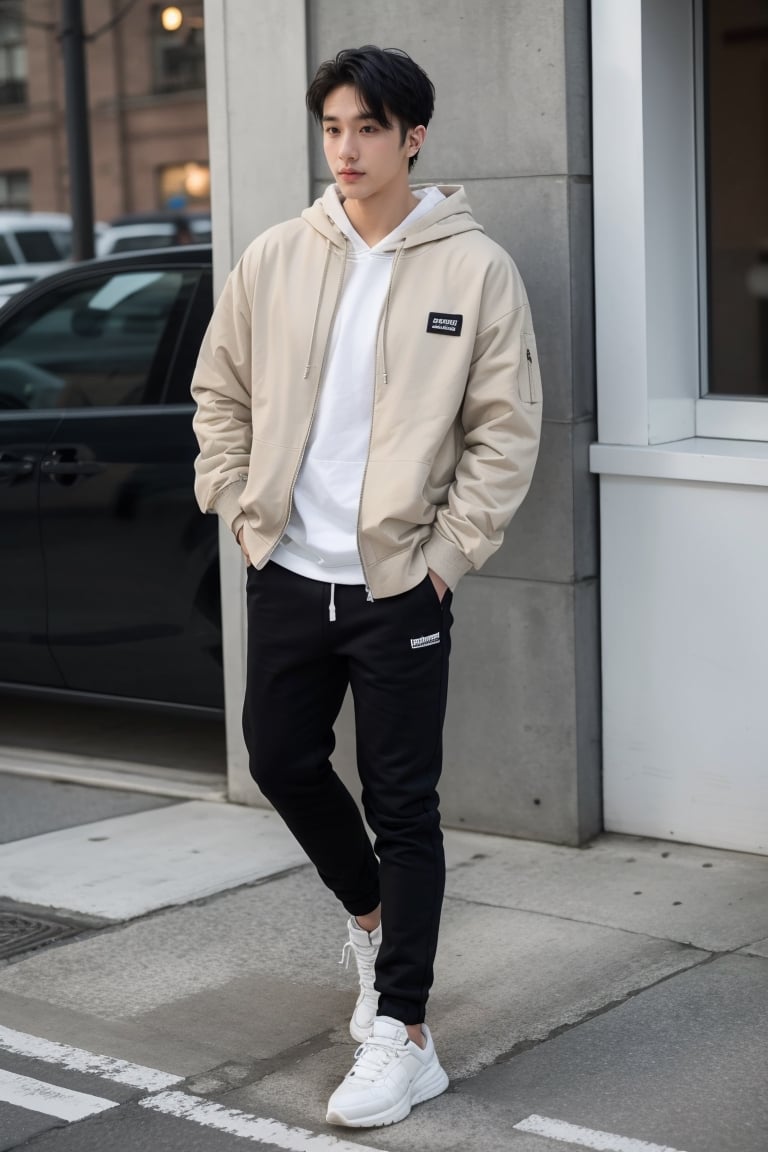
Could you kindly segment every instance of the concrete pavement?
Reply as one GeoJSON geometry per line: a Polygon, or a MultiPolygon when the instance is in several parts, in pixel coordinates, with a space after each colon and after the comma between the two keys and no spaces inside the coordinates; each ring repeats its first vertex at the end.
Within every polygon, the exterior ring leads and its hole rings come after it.
{"type": "Polygon", "coordinates": [[[0,967],[0,1025],[21,1034],[142,1065],[179,1079],[181,1095],[162,1116],[141,1091],[96,1090],[95,1075],[54,1067],[38,1054],[0,1049],[0,1071],[99,1097],[107,1091],[114,1107],[51,1133],[37,1114],[11,1105],[12,1133],[0,1149],[19,1147],[24,1127],[57,1152],[101,1146],[133,1110],[136,1147],[235,1149],[247,1146],[332,1149],[334,1136],[361,1148],[546,1152],[582,1146],[646,1152],[649,1144],[676,1152],[765,1152],[768,1140],[768,858],[609,835],[580,850],[452,831],[447,833],[448,879],[436,981],[428,1017],[452,1085],[446,1095],[418,1108],[403,1124],[372,1132],[330,1129],[323,1120],[327,1097],[349,1067],[354,1047],[345,1028],[354,997],[354,974],[339,965],[345,918],[271,813],[200,801],[158,800],[150,811],[127,811],[58,831],[53,829],[0,846],[0,896],[85,917],[83,934],[18,957],[0,967]],[[264,1119],[275,1122],[273,1145],[265,1136],[264,1119]],[[205,1130],[206,1114],[222,1126],[205,1130]]]}

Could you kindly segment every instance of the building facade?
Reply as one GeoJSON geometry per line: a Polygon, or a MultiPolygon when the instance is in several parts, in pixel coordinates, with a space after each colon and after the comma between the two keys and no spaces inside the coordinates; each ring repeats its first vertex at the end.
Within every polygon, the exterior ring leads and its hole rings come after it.
{"type": "MultiPolygon", "coordinates": [[[[164,208],[209,208],[210,198],[205,82],[203,0],[186,0],[174,6],[143,0],[128,6],[120,0],[83,0],[89,98],[95,218],[109,220],[120,214],[164,208]]],[[[64,116],[60,0],[4,0],[0,5],[0,208],[69,212],[66,127],[64,116]]]]}

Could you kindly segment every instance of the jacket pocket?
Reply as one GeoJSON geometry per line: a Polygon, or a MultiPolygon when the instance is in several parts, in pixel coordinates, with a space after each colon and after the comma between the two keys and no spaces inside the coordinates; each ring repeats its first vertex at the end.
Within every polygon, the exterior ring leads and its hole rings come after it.
{"type": "Polygon", "coordinates": [[[520,388],[522,399],[529,404],[540,404],[542,400],[542,393],[540,372],[537,352],[535,334],[531,331],[524,331],[522,337],[522,349],[523,365],[521,369],[521,384],[520,388]]]}

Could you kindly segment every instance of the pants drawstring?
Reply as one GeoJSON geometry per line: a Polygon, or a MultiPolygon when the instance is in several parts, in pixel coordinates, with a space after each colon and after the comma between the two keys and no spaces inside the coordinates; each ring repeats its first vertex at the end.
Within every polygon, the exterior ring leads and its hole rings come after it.
{"type": "Polygon", "coordinates": [[[336,618],[335,593],[335,583],[332,583],[330,587],[330,597],[328,609],[330,622],[335,622],[336,618]]]}

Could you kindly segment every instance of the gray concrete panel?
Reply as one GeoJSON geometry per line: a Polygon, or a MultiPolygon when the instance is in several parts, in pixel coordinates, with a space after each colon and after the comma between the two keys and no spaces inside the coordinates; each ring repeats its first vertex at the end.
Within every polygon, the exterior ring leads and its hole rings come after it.
{"type": "Polygon", "coordinates": [[[766,1090],[766,1031],[768,1027],[768,1001],[765,996],[768,965],[761,959],[732,955],[698,967],[644,992],[612,1011],[482,1074],[463,1090],[470,1100],[505,1107],[510,1125],[529,1113],[552,1117],[581,1126],[645,1140],[654,1144],[707,1152],[765,1152],[768,1120],[768,1094],[766,1090]]]}
{"type": "Polygon", "coordinates": [[[571,510],[574,551],[574,575],[577,580],[589,579],[597,575],[599,570],[599,491],[598,478],[589,471],[589,449],[596,436],[596,426],[593,420],[583,420],[572,426],[573,462],[573,502],[571,510]]]}
{"type": "Polygon", "coordinates": [[[539,458],[529,493],[507,529],[502,546],[481,569],[481,576],[500,576],[561,582],[592,578],[597,573],[598,559],[597,514],[597,482],[589,471],[588,450],[596,432],[591,421],[573,425],[544,420],[539,458]]]}
{"type": "Polygon", "coordinates": [[[488,576],[568,582],[575,578],[574,555],[573,426],[544,420],[540,450],[532,483],[526,498],[506,530],[502,546],[486,563],[480,571],[481,577],[488,576]]]}
{"type": "Polygon", "coordinates": [[[765,858],[633,837],[604,835],[582,849],[454,834],[448,837],[449,894],[498,906],[534,910],[547,915],[600,924],[633,933],[672,940],[710,951],[734,950],[765,938],[768,925],[768,903],[765,898],[768,863],[765,858]]]}
{"type": "MultiPolygon", "coordinates": [[[[487,178],[566,172],[568,163],[566,107],[564,0],[510,0],[502,5],[495,0],[423,0],[418,9],[399,0],[362,5],[351,0],[318,0],[308,6],[310,71],[342,48],[368,43],[405,48],[425,69],[436,86],[436,114],[416,170],[421,180],[452,180],[468,172],[487,178]]],[[[322,148],[315,136],[312,159],[313,175],[323,170],[322,148]]]]}
{"type": "Polygon", "coordinates": [[[603,828],[602,771],[601,651],[600,644],[600,589],[598,580],[586,580],[576,585],[574,592],[575,661],[575,690],[577,725],[577,805],[579,840],[583,841],[599,833],[603,828]]]}
{"type": "Polygon", "coordinates": [[[570,179],[568,189],[569,201],[570,261],[571,327],[573,415],[576,419],[595,416],[596,411],[596,373],[595,350],[593,227],[593,190],[591,181],[584,179],[570,179]]]}
{"type": "Polygon", "coordinates": [[[592,173],[591,138],[591,32],[589,0],[565,0],[563,7],[564,15],[566,93],[565,105],[566,109],[568,142],[568,172],[573,175],[592,173]]]}
{"type": "Polygon", "coordinates": [[[571,586],[480,577],[462,580],[455,598],[451,682],[445,734],[445,769],[440,791],[446,824],[535,839],[577,842],[577,741],[574,678],[573,590],[571,586]]]}

